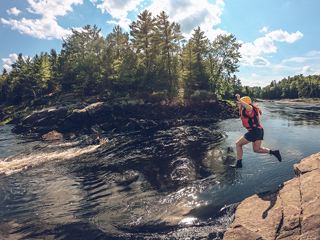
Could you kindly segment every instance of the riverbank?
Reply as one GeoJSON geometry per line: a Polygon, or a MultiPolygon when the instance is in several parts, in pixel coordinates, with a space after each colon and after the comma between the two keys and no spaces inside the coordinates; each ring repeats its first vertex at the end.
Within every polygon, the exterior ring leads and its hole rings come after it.
{"type": "Polygon", "coordinates": [[[318,98],[298,98],[296,99],[271,99],[273,100],[269,99],[256,99],[256,102],[296,102],[313,103],[320,103],[320,99],[318,98]]]}
{"type": "Polygon", "coordinates": [[[17,119],[13,121],[16,125],[12,131],[15,133],[35,133],[41,136],[50,132],[55,131],[52,135],[57,136],[56,132],[63,134],[65,138],[75,137],[81,134],[87,134],[96,133],[97,135],[107,132],[117,132],[146,130],[159,127],[166,127],[177,126],[185,124],[202,124],[215,122],[221,119],[234,118],[238,116],[236,107],[226,101],[217,100],[193,101],[185,101],[182,103],[177,101],[148,102],[140,100],[121,100],[110,102],[102,102],[98,101],[90,104],[80,103],[79,102],[46,108],[39,111],[34,111],[22,119],[17,119]]]}
{"type": "Polygon", "coordinates": [[[234,222],[232,228],[224,234],[224,240],[239,240],[245,239],[250,240],[263,239],[267,240],[282,239],[319,239],[320,233],[320,157],[320,153],[317,153],[301,160],[301,164],[294,164],[294,168],[295,178],[286,182],[273,191],[257,194],[244,200],[236,209],[234,222]]]}
{"type": "Polygon", "coordinates": [[[47,109],[58,109],[65,108],[70,114],[75,109],[81,109],[98,102],[103,102],[109,105],[151,105],[156,106],[178,107],[178,108],[194,106],[196,107],[205,104],[219,102],[225,102],[227,107],[236,105],[233,101],[218,100],[213,96],[201,97],[197,95],[188,99],[175,98],[169,99],[155,95],[151,95],[144,98],[118,98],[106,100],[99,98],[99,96],[86,96],[74,93],[68,93],[70,94],[58,95],[49,95],[29,101],[25,101],[19,105],[9,105],[4,103],[0,107],[0,125],[8,124],[16,124],[21,121],[21,120],[35,111],[41,111],[47,109]]]}

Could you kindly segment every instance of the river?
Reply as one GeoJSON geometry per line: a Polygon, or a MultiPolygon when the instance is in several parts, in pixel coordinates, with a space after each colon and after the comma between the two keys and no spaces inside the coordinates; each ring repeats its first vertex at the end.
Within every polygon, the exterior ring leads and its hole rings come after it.
{"type": "Polygon", "coordinates": [[[206,125],[184,126],[135,132],[102,134],[101,145],[95,140],[96,136],[83,136],[75,140],[51,143],[44,142],[25,136],[11,133],[12,125],[0,126],[0,233],[1,239],[182,239],[190,238],[201,239],[206,237],[212,239],[221,239],[224,231],[231,227],[235,208],[239,202],[252,195],[277,188],[282,183],[294,177],[293,164],[298,163],[304,158],[320,151],[320,104],[277,102],[264,102],[258,104],[264,114],[260,118],[266,136],[261,146],[280,150],[283,159],[280,163],[276,158],[267,154],[254,154],[250,144],[244,147],[243,169],[234,169],[227,166],[235,161],[235,142],[246,132],[239,119],[229,119],[206,125]]]}

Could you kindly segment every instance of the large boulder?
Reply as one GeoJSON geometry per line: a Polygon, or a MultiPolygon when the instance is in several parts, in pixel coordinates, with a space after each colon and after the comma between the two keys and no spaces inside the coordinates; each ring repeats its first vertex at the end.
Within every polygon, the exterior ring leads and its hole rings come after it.
{"type": "Polygon", "coordinates": [[[68,131],[79,129],[83,127],[86,127],[89,121],[89,115],[85,108],[81,109],[75,109],[64,121],[61,127],[61,131],[65,132],[68,131]]]}
{"type": "Polygon", "coordinates": [[[62,108],[60,109],[47,109],[40,111],[35,111],[26,117],[12,129],[12,132],[17,133],[34,132],[41,133],[45,133],[51,131],[55,129],[58,129],[65,119],[67,115],[67,109],[62,108]]]}
{"type": "Polygon", "coordinates": [[[286,182],[276,190],[261,194],[257,194],[244,200],[237,208],[235,215],[235,219],[232,228],[224,234],[224,240],[240,240],[244,239],[249,240],[266,239],[264,240],[293,239],[320,239],[320,152],[302,160],[300,164],[294,164],[295,178],[286,182]]]}

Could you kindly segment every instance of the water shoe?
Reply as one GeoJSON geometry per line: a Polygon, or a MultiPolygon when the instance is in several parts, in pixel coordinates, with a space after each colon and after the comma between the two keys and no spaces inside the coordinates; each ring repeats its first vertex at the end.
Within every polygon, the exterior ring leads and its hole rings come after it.
{"type": "Polygon", "coordinates": [[[278,160],[280,163],[282,160],[279,150],[270,150],[270,154],[275,156],[278,160]]]}
{"type": "Polygon", "coordinates": [[[235,168],[242,168],[242,160],[237,160],[236,164],[232,165],[230,165],[230,167],[235,168]]]}

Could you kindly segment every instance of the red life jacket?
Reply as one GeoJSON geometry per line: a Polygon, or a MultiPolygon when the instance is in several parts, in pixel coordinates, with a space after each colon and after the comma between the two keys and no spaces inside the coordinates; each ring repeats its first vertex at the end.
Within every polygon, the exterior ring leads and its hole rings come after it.
{"type": "Polygon", "coordinates": [[[253,128],[261,128],[260,123],[259,117],[259,113],[262,114],[262,112],[260,108],[256,105],[252,105],[253,109],[254,116],[252,117],[248,116],[246,113],[246,109],[244,108],[241,113],[241,119],[244,127],[250,130],[253,128]]]}

